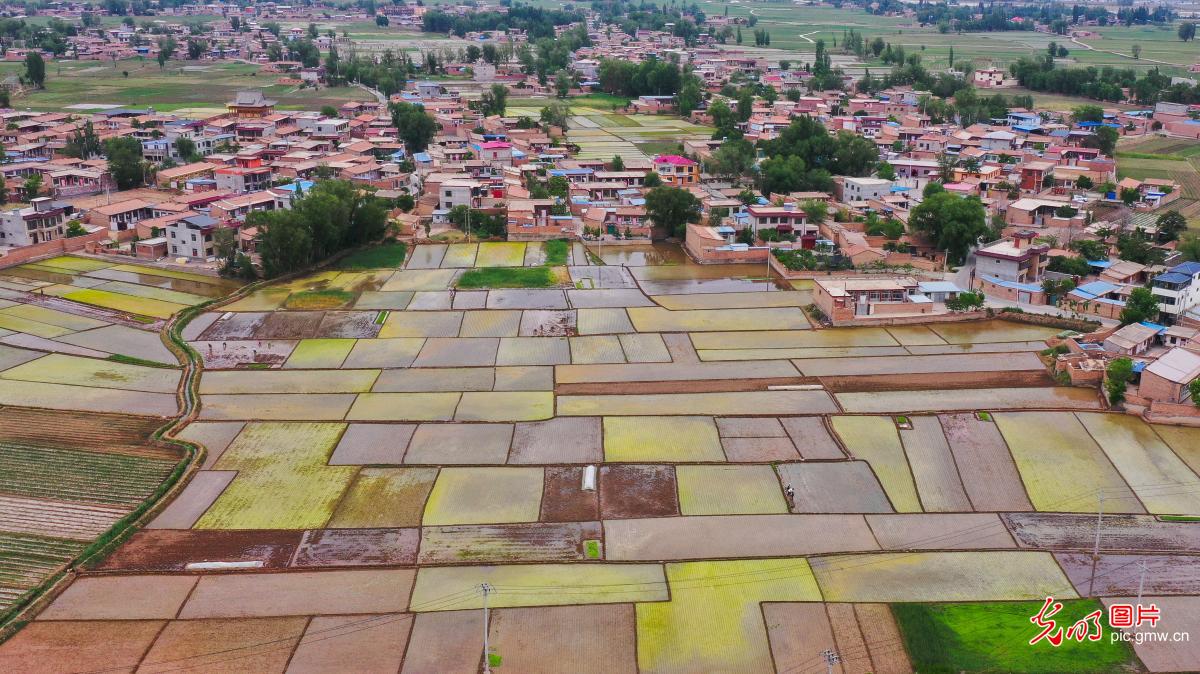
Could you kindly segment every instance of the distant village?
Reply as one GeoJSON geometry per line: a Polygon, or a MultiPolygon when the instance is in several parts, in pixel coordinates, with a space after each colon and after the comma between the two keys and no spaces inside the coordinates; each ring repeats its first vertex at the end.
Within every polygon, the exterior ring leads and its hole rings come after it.
{"type": "MultiPolygon", "coordinates": [[[[1101,325],[1097,331],[1063,340],[1058,366],[1071,380],[1096,377],[1116,355],[1136,358],[1142,386],[1128,398],[1181,414],[1200,369],[1200,264],[1178,248],[1188,221],[1173,208],[1184,187],[1171,179],[1119,179],[1113,149],[1116,138],[1162,136],[1200,140],[1199,106],[1161,102],[1143,109],[1097,105],[1085,115],[1007,104],[1004,113],[963,125],[929,113],[930,91],[888,85],[871,94],[854,93],[855,78],[840,75],[841,89],[813,87],[818,64],[780,62],[765,50],[718,43],[712,37],[738,21],[714,15],[698,37],[683,38],[668,29],[622,32],[595,19],[557,31],[586,31],[588,45],[571,53],[566,84],[529,76],[519,64],[443,58],[444,77],[410,79],[399,92],[320,111],[286,111],[260,89],[243,90],[210,115],[174,115],[145,107],[50,113],[16,107],[2,112],[3,175],[8,205],[0,216],[0,267],[72,249],[111,253],[184,266],[218,267],[217,231],[232,230],[238,249],[254,259],[261,232],[248,218],[254,212],[287,209],[322,179],[349,181],[389,204],[392,234],[403,239],[426,239],[464,228],[459,213],[501,226],[472,233],[521,241],[569,239],[616,245],[675,237],[695,262],[767,266],[781,278],[814,280],[815,309],[832,325],[872,324],[912,318],[927,321],[983,307],[1069,315],[1101,325]],[[771,190],[765,182],[724,170],[729,137],[683,139],[673,151],[641,157],[583,157],[570,132],[569,98],[598,92],[605,59],[637,64],[651,59],[679,64],[702,82],[702,97],[685,116],[692,124],[721,127],[713,111],[747,105],[728,93],[730,84],[757,83],[746,114],[731,128],[756,149],[750,161],[760,167],[772,142],[785,142],[798,119],[816,120],[828,134],[856,136],[875,150],[878,167],[865,175],[832,175],[823,190],[771,190]],[[958,251],[927,226],[950,208],[946,195],[980,205],[983,230],[958,251]],[[131,186],[115,176],[110,156],[76,149],[84,133],[97,141],[130,137],[140,144],[144,175],[131,186]],[[687,192],[699,207],[684,224],[656,220],[650,193],[665,187],[687,192]],[[434,121],[432,137],[417,150],[393,124],[393,107],[417,105],[434,121]],[[550,112],[537,119],[490,110],[483,102],[498,86],[512,98],[535,99],[550,112]]],[[[364,20],[396,30],[421,30],[425,6],[392,3],[358,15],[316,6],[206,4],[163,7],[149,20],[161,30],[150,37],[138,25],[86,26],[94,5],[51,1],[38,13],[81,24],[61,54],[34,49],[45,59],[114,60],[155,55],[159,35],[189,39],[188,15],[211,15],[200,60],[242,59],[281,83],[322,87],[330,75],[325,68],[283,59],[274,45],[312,36],[304,26],[273,32],[265,24],[364,20]]],[[[640,95],[614,113],[679,116],[677,95],[640,95]]],[[[1003,69],[974,70],[968,80],[983,97],[1017,84],[1003,69]]],[[[519,45],[528,39],[521,31],[466,34],[472,44],[519,45]]],[[[349,46],[335,31],[312,40],[321,51],[349,46]]],[[[32,49],[6,44],[5,60],[24,61],[32,49]]]]}

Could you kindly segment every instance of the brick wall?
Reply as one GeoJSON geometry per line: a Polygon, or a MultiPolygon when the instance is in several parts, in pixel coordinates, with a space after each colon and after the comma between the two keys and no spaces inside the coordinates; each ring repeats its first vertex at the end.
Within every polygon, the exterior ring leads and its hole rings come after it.
{"type": "Polygon", "coordinates": [[[76,237],[58,239],[38,244],[12,249],[0,259],[0,268],[11,267],[34,259],[83,250],[90,242],[107,242],[109,238],[109,232],[103,229],[92,233],[76,237]]]}

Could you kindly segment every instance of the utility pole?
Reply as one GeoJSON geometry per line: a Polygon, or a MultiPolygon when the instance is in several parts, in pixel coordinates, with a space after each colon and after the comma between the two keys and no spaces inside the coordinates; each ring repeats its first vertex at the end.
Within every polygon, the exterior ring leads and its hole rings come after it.
{"type": "Polygon", "coordinates": [[[1144,561],[1139,562],[1140,572],[1136,604],[1140,605],[1142,601],[1145,577],[1148,570],[1148,566],[1147,562],[1143,560],[1144,561]]]}
{"type": "Polygon", "coordinates": [[[490,674],[489,624],[488,615],[488,600],[489,594],[495,590],[489,583],[484,582],[479,587],[483,597],[483,652],[484,674],[490,674]]]}
{"type": "Polygon", "coordinates": [[[1089,585],[1088,596],[1094,596],[1094,584],[1097,566],[1099,558],[1099,550],[1103,510],[1104,494],[1101,490],[1099,496],[1098,513],[1093,550],[1091,571],[1089,585]]]}
{"type": "Polygon", "coordinates": [[[825,660],[827,667],[827,674],[832,674],[833,672],[834,665],[841,662],[840,657],[836,651],[832,649],[823,650],[820,655],[825,660]]]}

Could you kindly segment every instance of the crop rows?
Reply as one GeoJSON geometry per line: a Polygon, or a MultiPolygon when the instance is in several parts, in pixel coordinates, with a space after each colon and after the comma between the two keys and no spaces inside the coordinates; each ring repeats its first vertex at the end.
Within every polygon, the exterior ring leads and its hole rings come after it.
{"type": "Polygon", "coordinates": [[[10,533],[0,533],[0,611],[7,609],[23,594],[41,582],[46,575],[78,554],[86,544],[82,542],[10,533]]]}
{"type": "Polygon", "coordinates": [[[40,447],[0,441],[0,492],[34,497],[117,505],[133,506],[145,499],[168,475],[175,465],[173,461],[107,453],[40,447]]]}

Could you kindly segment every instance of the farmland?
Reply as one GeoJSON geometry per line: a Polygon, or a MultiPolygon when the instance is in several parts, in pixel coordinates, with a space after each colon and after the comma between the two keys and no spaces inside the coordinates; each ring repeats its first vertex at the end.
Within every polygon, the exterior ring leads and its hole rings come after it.
{"type": "MultiPolygon", "coordinates": [[[[286,658],[319,666],[353,655],[402,672],[476,668],[481,654],[479,583],[490,583],[492,654],[509,666],[564,652],[589,633],[612,661],[603,671],[802,671],[826,647],[843,652],[849,672],[1035,668],[1024,655],[997,654],[997,639],[1030,639],[1015,616],[1046,594],[1073,601],[1086,594],[1090,568],[1076,558],[1091,544],[1097,501],[1104,494],[1106,512],[1096,584],[1107,598],[1128,592],[1127,556],[1154,546],[1171,551],[1154,562],[1166,579],[1153,590],[1180,597],[1200,586],[1186,565],[1200,549],[1200,524],[1154,520],[1157,515],[1196,515],[1196,458],[1186,433],[1106,411],[1093,391],[1057,386],[1036,357],[1058,329],[997,319],[912,326],[825,328],[806,319],[809,286],[777,287],[734,265],[698,267],[667,245],[635,247],[598,257],[582,245],[461,243],[365,252],[307,276],[265,286],[199,313],[182,331],[200,359],[197,414],[178,434],[207,450],[185,489],[112,554],[93,563],[34,623],[0,646],[0,668],[21,667],[35,651],[51,663],[83,658],[153,669],[175,659],[200,667],[236,643],[238,665],[277,669],[286,658]],[[557,282],[546,288],[507,287],[502,274],[552,269],[557,282]],[[934,651],[917,644],[925,634],[954,634],[952,646],[934,651]],[[79,640],[104,637],[129,624],[107,654],[79,640]],[[981,612],[996,623],[1000,638],[969,629],[981,612]],[[936,387],[914,387],[906,377],[939,377],[936,387]],[[700,629],[709,635],[702,649],[687,646],[700,629]],[[536,644],[519,630],[538,628],[536,644]]],[[[10,595],[33,586],[145,498],[176,465],[177,457],[129,440],[99,452],[86,433],[75,447],[29,423],[16,423],[0,456],[0,581],[10,595]]],[[[0,381],[36,404],[85,413],[117,395],[144,410],[162,395],[174,415],[177,370],[0,344],[0,381]]],[[[127,313],[55,297],[63,317],[26,310],[15,317],[67,331],[42,340],[103,328],[81,320],[127,320],[127,313]]],[[[100,259],[64,258],[21,273],[55,274],[36,283],[90,283],[113,271],[100,259]]],[[[211,282],[141,270],[119,280],[187,283],[200,302],[228,290],[211,282]]],[[[1108,667],[1142,656],[1106,643],[1074,645],[1072,655],[1108,667]]]]}

